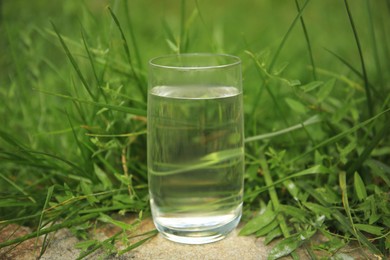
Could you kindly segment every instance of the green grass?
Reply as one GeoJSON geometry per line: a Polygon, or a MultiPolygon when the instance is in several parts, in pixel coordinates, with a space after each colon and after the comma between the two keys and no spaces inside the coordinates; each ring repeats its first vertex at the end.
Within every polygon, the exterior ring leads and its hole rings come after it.
{"type": "Polygon", "coordinates": [[[337,253],[344,245],[355,243],[384,258],[389,255],[390,243],[390,73],[390,40],[389,36],[390,6],[386,1],[302,1],[201,1],[98,1],[86,0],[82,2],[66,1],[62,3],[9,1],[2,1],[0,24],[1,40],[0,77],[0,229],[11,223],[30,226],[34,232],[24,237],[0,243],[0,248],[67,227],[84,241],[77,246],[83,250],[81,258],[103,247],[107,253],[125,253],[146,241],[156,233],[143,234],[138,242],[121,251],[115,246],[116,241],[128,241],[140,221],[149,216],[146,157],[146,110],[147,62],[152,57],[169,53],[200,52],[223,52],[239,56],[243,63],[244,103],[246,147],[245,199],[243,221],[247,223],[241,233],[247,235],[265,236],[266,244],[277,238],[284,238],[270,253],[270,259],[293,253],[300,246],[313,256],[320,252],[327,257],[343,257],[337,253]],[[89,232],[94,226],[106,223],[119,226],[122,231],[104,241],[97,242],[89,239],[89,232]],[[138,214],[139,220],[129,225],[109,217],[118,214],[138,214]],[[330,240],[324,244],[308,243],[313,234],[321,234],[330,240]]]}

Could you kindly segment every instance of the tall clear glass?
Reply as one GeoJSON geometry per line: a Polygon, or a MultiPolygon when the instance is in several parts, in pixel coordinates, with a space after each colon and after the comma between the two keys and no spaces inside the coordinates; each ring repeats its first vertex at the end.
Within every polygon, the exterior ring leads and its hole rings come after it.
{"type": "Polygon", "coordinates": [[[148,111],[148,170],[150,201],[153,218],[156,227],[162,235],[173,241],[190,244],[200,244],[212,242],[222,239],[238,225],[242,211],[244,163],[244,144],[242,94],[241,61],[236,56],[213,54],[183,54],[158,57],[152,59],[149,64],[148,111]]]}

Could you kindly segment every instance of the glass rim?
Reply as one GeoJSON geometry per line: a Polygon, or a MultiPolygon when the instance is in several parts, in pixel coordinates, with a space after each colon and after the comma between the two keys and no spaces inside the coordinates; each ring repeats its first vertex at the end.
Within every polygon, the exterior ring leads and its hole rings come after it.
{"type": "Polygon", "coordinates": [[[149,60],[149,65],[158,68],[172,69],[183,70],[192,70],[213,69],[226,68],[236,66],[241,64],[241,59],[236,56],[228,54],[216,53],[185,53],[181,54],[171,54],[158,56],[153,58],[149,60]],[[225,59],[223,63],[215,65],[216,64],[204,65],[197,66],[195,65],[185,65],[163,64],[157,62],[170,59],[174,60],[174,58],[178,59],[181,57],[186,58],[190,57],[207,58],[215,58],[219,57],[225,59]]]}

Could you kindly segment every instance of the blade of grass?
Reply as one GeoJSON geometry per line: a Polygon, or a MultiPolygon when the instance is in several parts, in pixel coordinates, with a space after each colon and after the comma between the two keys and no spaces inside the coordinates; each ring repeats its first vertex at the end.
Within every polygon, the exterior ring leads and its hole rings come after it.
{"type": "Polygon", "coordinates": [[[268,255],[267,260],[274,260],[279,259],[284,256],[286,256],[292,254],[294,260],[295,259],[301,259],[296,255],[295,250],[298,248],[311,238],[315,233],[317,231],[313,230],[306,230],[293,235],[293,236],[286,238],[279,242],[276,246],[272,248],[268,255]]]}
{"type": "Polygon", "coordinates": [[[151,239],[158,234],[158,231],[156,230],[154,230],[150,232],[147,232],[151,234],[151,235],[135,243],[124,249],[119,252],[119,255],[121,255],[134,249],[135,248],[139,247],[141,245],[151,239]]]}
{"type": "MultiPolygon", "coordinates": [[[[262,174],[264,177],[265,183],[268,188],[269,194],[273,205],[274,211],[278,212],[280,207],[280,203],[274,185],[275,185],[272,179],[271,175],[269,171],[268,165],[264,156],[262,152],[260,155],[260,159],[259,160],[262,174]]],[[[279,226],[283,234],[286,238],[290,236],[290,233],[283,215],[279,214],[278,213],[277,217],[279,224],[279,226]]]]}
{"type": "MultiPolygon", "coordinates": [[[[87,53],[91,68],[97,84],[99,85],[97,86],[101,86],[101,81],[98,76],[97,73],[94,62],[93,61],[92,55],[90,51],[89,47],[87,43],[86,37],[86,33],[84,28],[82,24],[80,24],[81,30],[82,42],[83,40],[84,47],[87,53]]],[[[102,93],[103,95],[105,94],[103,93],[102,93]]]]}
{"type": "MultiPolygon", "coordinates": [[[[88,45],[86,37],[86,33],[84,28],[81,23],[80,25],[81,27],[81,34],[85,50],[86,50],[88,57],[92,70],[94,76],[97,84],[98,85],[98,89],[101,95],[103,96],[105,103],[108,103],[107,98],[102,88],[101,89],[102,83],[100,82],[102,82],[97,75],[97,73],[90,49],[88,45]]],[[[112,118],[112,114],[110,111],[110,115],[112,118]]]]}
{"type": "MultiPolygon", "coordinates": [[[[5,198],[1,198],[0,204],[0,208],[10,208],[9,210],[13,210],[11,208],[14,207],[26,207],[31,206],[32,203],[30,202],[21,202],[15,199],[9,198],[10,199],[5,198]]],[[[20,195],[19,196],[20,198],[20,195]]]]}
{"type": "Polygon", "coordinates": [[[29,148],[24,144],[15,138],[9,133],[6,132],[1,129],[0,130],[0,138],[2,139],[8,143],[13,147],[20,149],[18,150],[24,150],[29,148]]]}
{"type": "Polygon", "coordinates": [[[368,16],[368,21],[370,30],[369,31],[371,40],[371,44],[373,49],[373,53],[376,69],[376,75],[379,79],[382,94],[385,91],[384,88],[385,87],[381,64],[380,60],[379,56],[380,57],[378,49],[378,44],[376,39],[376,35],[375,31],[376,29],[374,25],[372,11],[371,5],[371,1],[367,0],[366,1],[366,8],[368,16]]]}
{"type": "Polygon", "coordinates": [[[44,152],[42,152],[34,150],[24,150],[23,152],[34,154],[37,154],[42,155],[46,157],[52,158],[65,163],[66,164],[70,166],[74,169],[76,170],[83,175],[85,175],[85,173],[83,169],[82,169],[78,166],[72,162],[61,157],[56,155],[51,154],[44,152]]]}
{"type": "Polygon", "coordinates": [[[329,169],[321,165],[316,165],[312,167],[289,175],[283,178],[281,178],[275,181],[271,184],[271,186],[266,185],[266,186],[259,188],[256,189],[245,195],[246,198],[250,198],[256,196],[261,193],[266,191],[270,188],[274,186],[284,182],[291,179],[310,175],[327,174],[331,173],[329,169]]]}
{"type": "Polygon", "coordinates": [[[107,87],[102,88],[105,92],[109,94],[110,94],[115,100],[117,96],[122,97],[126,99],[131,102],[131,103],[135,105],[144,108],[142,109],[146,109],[147,106],[145,102],[137,100],[130,96],[122,93],[120,93],[116,90],[110,89],[109,86],[105,86],[107,87]]]}
{"type": "Polygon", "coordinates": [[[180,11],[180,27],[179,46],[179,53],[187,52],[186,51],[186,36],[185,29],[186,11],[186,0],[181,0],[180,11]]]}
{"type": "MultiPolygon", "coordinates": [[[[75,101],[72,101],[73,104],[81,119],[84,124],[87,124],[88,120],[87,112],[85,108],[81,106],[81,104],[75,101]]],[[[71,80],[72,86],[74,90],[74,92],[73,96],[77,98],[79,97],[78,92],[79,92],[75,82],[72,76],[71,80]]]]}
{"type": "Polygon", "coordinates": [[[346,173],[347,172],[343,171],[339,173],[339,185],[341,190],[342,196],[342,201],[344,209],[347,215],[351,226],[353,231],[353,233],[357,238],[356,228],[355,228],[353,219],[351,213],[351,209],[350,211],[348,196],[346,178],[346,173]]]}
{"type": "Polygon", "coordinates": [[[68,173],[63,173],[55,172],[51,174],[54,175],[59,176],[65,179],[68,179],[78,181],[82,181],[86,183],[92,184],[92,181],[88,178],[77,175],[72,174],[68,173]]]}
{"type": "Polygon", "coordinates": [[[390,187],[390,166],[389,166],[382,162],[374,159],[370,159],[365,163],[369,166],[374,169],[375,174],[379,176],[385,182],[388,187],[390,187]]]}
{"type": "Polygon", "coordinates": [[[362,201],[366,199],[367,197],[367,193],[366,188],[363,181],[357,171],[356,173],[355,171],[354,176],[354,189],[357,197],[359,201],[362,201]]]}
{"type": "MultiPolygon", "coordinates": [[[[310,60],[312,69],[313,76],[313,80],[317,81],[316,68],[312,51],[311,43],[308,34],[305,22],[304,21],[303,15],[301,15],[300,18],[300,20],[302,28],[306,42],[310,60]]],[[[301,9],[298,0],[295,0],[296,5],[298,13],[299,13],[301,9]]]]}
{"type": "Polygon", "coordinates": [[[17,218],[2,220],[0,220],[0,224],[3,225],[5,225],[21,221],[30,220],[34,219],[35,218],[40,216],[41,214],[41,212],[40,212],[30,215],[17,218]]]}
{"type": "Polygon", "coordinates": [[[41,235],[47,234],[64,228],[68,228],[85,222],[92,219],[94,219],[99,215],[96,213],[91,213],[71,220],[65,221],[63,222],[41,230],[36,231],[15,239],[9,240],[2,242],[0,242],[0,248],[8,246],[25,241],[32,238],[35,238],[38,234],[41,235]]]}
{"type": "MultiPolygon", "coordinates": [[[[379,27],[378,25],[376,26],[380,28],[380,30],[382,38],[382,54],[385,58],[381,60],[385,63],[384,67],[385,69],[390,67],[390,42],[389,31],[389,27],[385,25],[388,23],[388,18],[390,14],[390,8],[388,8],[389,12],[389,13],[382,15],[381,20],[379,23],[379,27]]],[[[388,7],[390,7],[390,2],[386,1],[388,7]]],[[[383,74],[386,75],[386,74],[387,73],[383,74]]]]}
{"type": "Polygon", "coordinates": [[[258,141],[260,140],[272,138],[276,136],[282,135],[289,132],[300,129],[300,128],[304,128],[307,126],[321,122],[321,120],[318,116],[314,116],[301,123],[278,131],[277,131],[265,134],[249,137],[245,139],[245,142],[249,142],[258,141]]]}
{"type": "Polygon", "coordinates": [[[147,114],[145,110],[141,109],[127,107],[111,105],[109,104],[101,103],[93,101],[85,100],[66,95],[51,92],[39,89],[38,91],[51,95],[70,100],[75,101],[80,103],[84,103],[92,105],[99,107],[111,109],[117,111],[131,114],[141,116],[146,116],[147,114]]]}
{"type": "MultiPolygon", "coordinates": [[[[17,170],[16,165],[26,167],[32,167],[28,170],[34,170],[41,169],[39,172],[45,176],[44,178],[53,174],[60,175],[62,174],[58,172],[48,172],[51,170],[58,170],[58,165],[49,162],[41,157],[25,152],[30,149],[26,149],[24,150],[19,150],[14,153],[10,152],[6,152],[0,151],[0,163],[3,164],[12,163],[17,170]]],[[[73,176],[70,174],[70,179],[73,176]]],[[[66,176],[64,173],[62,176],[66,176]]]]}
{"type": "Polygon", "coordinates": [[[141,131],[132,133],[120,134],[91,134],[87,133],[86,135],[88,136],[101,137],[131,137],[141,135],[145,135],[147,132],[147,130],[143,130],[141,131]]]}
{"type": "Polygon", "coordinates": [[[52,197],[54,190],[54,185],[53,185],[48,188],[44,205],[42,211],[40,212],[40,216],[38,225],[37,230],[37,236],[36,234],[37,240],[40,235],[39,233],[42,227],[43,217],[46,209],[52,197]]]}
{"type": "Polygon", "coordinates": [[[365,144],[365,147],[362,153],[355,159],[351,161],[352,163],[348,166],[347,170],[347,174],[350,175],[359,169],[366,161],[369,157],[371,153],[374,149],[381,141],[387,137],[390,131],[390,127],[388,125],[384,125],[386,126],[383,126],[379,133],[377,133],[374,137],[371,142],[365,144]]]}
{"type": "Polygon", "coordinates": [[[332,213],[333,218],[337,220],[342,226],[348,230],[348,232],[355,236],[358,241],[365,246],[372,252],[378,256],[383,256],[383,255],[379,249],[373,244],[359,231],[353,228],[349,222],[340,211],[336,210],[334,210],[333,215],[332,213]]]}
{"type": "Polygon", "coordinates": [[[107,170],[113,173],[117,172],[117,169],[106,159],[99,153],[96,154],[96,152],[92,146],[87,143],[83,143],[88,150],[92,153],[93,153],[93,156],[97,157],[99,161],[100,162],[104,165],[107,170]]]}
{"type": "MultiPolygon", "coordinates": [[[[44,205],[40,215],[39,221],[37,229],[37,233],[35,243],[35,248],[38,244],[38,240],[40,235],[39,232],[42,228],[43,219],[45,211],[52,197],[54,190],[54,185],[53,185],[48,188],[48,189],[44,205]]],[[[40,252],[40,256],[45,252],[43,251],[47,248],[44,246],[42,246],[42,248],[40,252]]],[[[46,243],[47,237],[47,233],[44,238],[43,245],[47,244],[46,243]]],[[[55,223],[51,224],[54,225],[54,224],[55,223]]]]}
{"type": "Polygon", "coordinates": [[[177,50],[175,52],[179,53],[179,48],[180,48],[177,43],[176,39],[168,23],[164,18],[162,21],[162,26],[165,34],[166,40],[168,44],[172,44],[174,48],[172,48],[177,50]]]}
{"type": "Polygon", "coordinates": [[[275,53],[271,61],[268,71],[271,72],[275,65],[278,57],[279,57],[280,53],[286,42],[292,30],[295,26],[298,21],[299,21],[301,16],[302,16],[303,12],[310,1],[311,0],[306,0],[302,7],[299,9],[298,13],[291,24],[284,36],[275,53]]]}
{"type": "Polygon", "coordinates": [[[133,24],[131,20],[130,14],[130,10],[128,6],[128,2],[130,1],[123,1],[125,7],[124,9],[127,22],[127,26],[129,30],[131,40],[138,66],[141,71],[143,69],[141,55],[138,46],[136,38],[134,33],[133,24]]]}
{"type": "Polygon", "coordinates": [[[216,152],[211,153],[202,157],[199,161],[200,162],[195,164],[191,163],[187,163],[179,166],[175,165],[175,169],[168,171],[156,171],[151,168],[150,173],[159,176],[164,176],[181,173],[203,168],[208,167],[219,164],[225,161],[231,164],[233,159],[240,159],[243,154],[243,148],[237,148],[235,149],[228,149],[216,152]]]}
{"type": "Polygon", "coordinates": [[[353,66],[352,64],[347,61],[342,57],[336,53],[331,50],[327,48],[324,48],[324,49],[335,57],[342,63],[348,67],[351,71],[359,77],[364,80],[364,78],[363,74],[354,67],[353,66]]]}
{"type": "MultiPolygon", "coordinates": [[[[80,214],[95,213],[109,212],[118,211],[122,210],[127,209],[127,210],[135,208],[134,207],[134,205],[119,205],[121,206],[116,206],[106,207],[96,208],[80,210],[79,212],[80,214]]],[[[121,189],[115,190],[118,191],[123,191],[128,189],[126,188],[121,189]]]]}
{"type": "Polygon", "coordinates": [[[129,175],[128,170],[127,162],[127,158],[131,158],[129,154],[127,153],[128,151],[127,146],[126,146],[122,148],[121,157],[121,161],[122,165],[123,173],[126,178],[128,191],[130,198],[132,198],[136,196],[135,193],[133,186],[133,182],[132,175],[129,175]]]}
{"type": "MultiPolygon", "coordinates": [[[[268,191],[273,205],[274,211],[279,212],[280,208],[280,204],[278,196],[275,189],[273,180],[269,171],[268,165],[265,158],[263,153],[260,153],[260,157],[259,159],[261,170],[265,180],[266,185],[270,187],[268,191]]],[[[278,214],[276,217],[283,235],[286,239],[290,237],[290,233],[285,219],[283,215],[282,214],[278,214]]],[[[294,259],[298,258],[295,252],[290,252],[294,259]]]]}
{"type": "Polygon", "coordinates": [[[364,81],[365,90],[368,113],[369,117],[372,117],[374,112],[373,110],[373,106],[371,94],[371,90],[369,85],[368,76],[366,69],[365,61],[363,55],[359,37],[358,36],[357,30],[350,10],[349,5],[347,0],[344,0],[345,6],[351,26],[354,36],[355,40],[358,50],[364,81]]]}
{"type": "MultiPolygon", "coordinates": [[[[332,51],[326,48],[325,49],[326,51],[330,53],[334,56],[350,69],[351,71],[363,80],[364,80],[364,75],[359,71],[355,68],[354,68],[352,64],[351,64],[339,55],[332,51]]],[[[368,84],[369,86],[377,96],[381,96],[380,95],[369,81],[368,84]]]]}
{"type": "Polygon", "coordinates": [[[108,7],[108,9],[120,33],[122,40],[122,45],[124,49],[126,57],[130,66],[133,76],[135,79],[137,83],[138,88],[143,98],[143,100],[146,100],[146,91],[144,85],[141,81],[138,74],[136,73],[132,60],[128,43],[126,38],[119,21],[117,17],[110,7],[108,7]]]}
{"type": "Polygon", "coordinates": [[[356,131],[361,128],[373,122],[390,111],[390,107],[389,109],[383,111],[370,118],[365,121],[358,124],[345,131],[334,136],[316,145],[312,148],[309,149],[305,152],[299,155],[287,162],[288,165],[304,157],[318,149],[324,146],[334,143],[343,138],[349,134],[356,131]]]}
{"type": "Polygon", "coordinates": [[[25,191],[24,190],[21,186],[18,185],[14,182],[2,174],[0,172],[0,177],[7,182],[17,190],[23,194],[23,195],[27,196],[29,200],[35,204],[38,202],[25,191]]]}
{"type": "Polygon", "coordinates": [[[91,181],[85,178],[68,173],[62,173],[64,169],[62,167],[60,172],[58,170],[59,166],[52,162],[49,162],[43,158],[38,156],[34,156],[31,154],[25,152],[29,150],[27,149],[16,152],[19,154],[14,154],[11,152],[4,152],[0,151],[0,157],[0,163],[12,163],[16,169],[15,165],[21,166],[25,169],[27,167],[32,167],[27,169],[31,171],[37,170],[42,177],[37,181],[30,185],[33,186],[36,184],[40,184],[38,183],[53,177],[55,175],[76,180],[91,181]],[[28,158],[22,157],[28,154],[28,158]],[[5,156],[1,156],[2,155],[7,155],[5,156]]]}
{"type": "Polygon", "coordinates": [[[130,224],[126,223],[125,222],[116,220],[107,215],[103,213],[100,213],[99,216],[98,220],[104,223],[108,223],[118,227],[124,230],[129,231],[133,230],[139,222],[139,219],[138,219],[134,222],[130,224]]]}
{"type": "MultiPolygon", "coordinates": [[[[323,206],[331,211],[331,215],[336,221],[340,223],[342,227],[343,227],[364,245],[370,250],[374,253],[379,256],[383,255],[379,249],[374,245],[359,231],[353,228],[350,222],[340,211],[333,207],[323,199],[322,195],[317,192],[316,190],[309,186],[304,183],[298,183],[302,189],[306,190],[309,194],[323,206]]],[[[343,178],[343,176],[339,176],[339,178],[343,178]]]]}
{"type": "Polygon", "coordinates": [[[348,86],[358,91],[363,92],[364,92],[364,88],[358,83],[352,80],[344,75],[337,73],[331,71],[326,69],[317,67],[317,73],[324,75],[329,76],[333,78],[337,79],[347,84],[347,86],[348,86]]]}
{"type": "MultiPolygon", "coordinates": [[[[261,65],[258,60],[252,52],[246,51],[245,51],[251,58],[253,62],[256,66],[256,71],[258,76],[262,83],[263,84],[267,84],[266,81],[266,79],[261,72],[261,68],[260,70],[261,65]]],[[[254,103],[252,104],[251,115],[255,115],[254,114],[257,109],[259,104],[260,104],[262,97],[265,88],[260,87],[260,84],[258,88],[258,90],[255,96],[254,103]]],[[[250,117],[249,120],[253,121],[258,117],[250,117]]],[[[250,125],[252,125],[256,126],[256,122],[251,122],[250,125]]],[[[247,47],[248,44],[245,39],[244,40],[247,47]]]]}
{"type": "Polygon", "coordinates": [[[125,232],[124,230],[121,230],[116,233],[103,241],[96,241],[96,243],[89,249],[85,252],[81,252],[79,256],[75,259],[84,259],[89,255],[91,254],[100,248],[101,248],[105,245],[103,244],[113,244],[117,238],[125,232]]]}
{"type": "MultiPolygon", "coordinates": [[[[269,86],[269,82],[270,74],[269,75],[267,71],[267,77],[263,78],[262,83],[267,92],[270,96],[277,111],[284,123],[287,128],[289,124],[286,118],[287,118],[283,112],[284,111],[280,108],[279,103],[269,86]]],[[[263,67],[256,58],[254,54],[252,52],[246,51],[246,52],[252,59],[256,66],[256,68],[259,74],[262,74],[259,72],[263,71],[264,72],[265,71],[263,67]]],[[[252,107],[251,114],[255,114],[256,110],[258,109],[258,105],[260,102],[260,97],[263,91],[263,88],[259,88],[259,90],[257,94],[256,95],[255,102],[252,107]]],[[[294,138],[290,135],[291,141],[294,138]]]]}
{"type": "MultiPolygon", "coordinates": [[[[15,64],[16,68],[16,76],[15,78],[17,83],[21,86],[27,86],[27,77],[25,77],[25,73],[22,62],[25,60],[17,55],[19,50],[15,47],[19,44],[16,42],[20,39],[15,36],[14,36],[10,28],[9,27],[10,25],[6,22],[2,23],[2,27],[4,26],[5,37],[7,38],[10,52],[12,58],[12,62],[15,64]]],[[[18,100],[19,101],[19,107],[21,108],[22,112],[23,118],[26,118],[27,112],[23,101],[21,102],[18,100]]],[[[18,98],[19,99],[21,99],[22,95],[18,94],[18,98]]]]}
{"type": "Polygon", "coordinates": [[[53,28],[67,56],[76,72],[84,87],[88,93],[90,97],[94,100],[96,100],[96,98],[94,94],[93,94],[87,81],[83,75],[76,61],[71,53],[62,37],[59,32],[57,28],[53,22],[51,22],[53,28]]]}
{"type": "Polygon", "coordinates": [[[200,20],[205,29],[207,29],[206,23],[204,18],[203,17],[200,7],[199,2],[198,0],[195,0],[195,6],[197,11],[199,15],[200,20]]]}
{"type": "MultiPolygon", "coordinates": [[[[246,223],[244,227],[240,230],[239,235],[247,236],[257,232],[262,229],[275,220],[276,216],[276,214],[272,209],[271,204],[268,204],[266,209],[265,210],[262,214],[256,216],[246,223]]],[[[277,221],[276,220],[277,226],[279,225],[277,221]]]]}
{"type": "MultiPolygon", "coordinates": [[[[70,117],[68,112],[66,111],[67,118],[70,126],[71,127],[74,139],[76,142],[77,146],[79,149],[83,158],[84,158],[83,161],[87,164],[89,164],[89,169],[92,169],[91,161],[88,157],[84,148],[81,144],[71,121],[70,117]]],[[[94,175],[90,174],[89,173],[89,177],[91,177],[94,175]]],[[[90,172],[92,171],[88,171],[86,172],[90,172]]]]}

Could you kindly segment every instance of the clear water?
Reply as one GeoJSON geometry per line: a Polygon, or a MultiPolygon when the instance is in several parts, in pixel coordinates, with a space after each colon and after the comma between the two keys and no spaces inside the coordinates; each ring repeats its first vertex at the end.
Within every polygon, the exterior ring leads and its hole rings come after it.
{"type": "Polygon", "coordinates": [[[183,243],[198,244],[212,242],[221,239],[237,226],[241,215],[242,206],[244,161],[243,138],[242,95],[235,87],[205,86],[182,87],[158,86],[151,89],[149,94],[148,113],[148,171],[151,206],[154,221],[157,228],[168,239],[183,243]]]}

